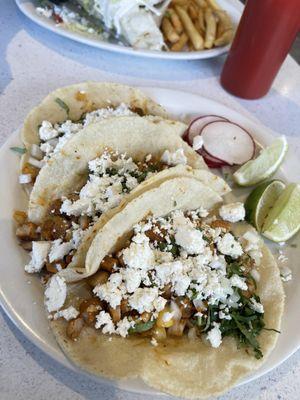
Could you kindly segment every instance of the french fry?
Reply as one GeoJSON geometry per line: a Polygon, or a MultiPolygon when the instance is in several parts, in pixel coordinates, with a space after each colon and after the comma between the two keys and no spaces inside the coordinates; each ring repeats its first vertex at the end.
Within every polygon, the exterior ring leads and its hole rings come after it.
{"type": "Polygon", "coordinates": [[[175,9],[180,18],[184,28],[193,46],[196,50],[199,50],[204,48],[204,41],[202,37],[198,31],[196,29],[191,19],[188,14],[183,8],[179,6],[175,6],[175,9]]]}
{"type": "Polygon", "coordinates": [[[167,10],[167,13],[169,13],[169,17],[176,32],[180,35],[183,31],[183,27],[181,21],[179,17],[174,9],[171,8],[167,10]]]}
{"type": "Polygon", "coordinates": [[[221,10],[220,6],[217,4],[216,0],[207,0],[209,6],[214,10],[221,10]]]}
{"type": "Polygon", "coordinates": [[[196,6],[192,3],[190,3],[188,7],[188,13],[190,17],[193,21],[196,21],[198,17],[198,12],[196,6]]]}
{"type": "Polygon", "coordinates": [[[217,36],[219,37],[220,36],[225,32],[228,30],[233,30],[233,26],[230,18],[227,13],[223,10],[216,10],[214,11],[218,18],[219,19],[217,36]]]}
{"type": "Polygon", "coordinates": [[[205,35],[205,33],[201,28],[198,20],[196,21],[194,21],[194,23],[195,27],[202,37],[206,36],[205,35]]]}
{"type": "Polygon", "coordinates": [[[205,32],[205,26],[204,17],[204,13],[202,9],[200,8],[198,12],[198,22],[200,27],[203,32],[205,32]]]}
{"type": "Polygon", "coordinates": [[[234,31],[232,30],[234,29],[230,29],[226,31],[214,41],[214,45],[217,47],[222,46],[229,44],[232,40],[234,31]]]}
{"type": "Polygon", "coordinates": [[[206,27],[205,38],[204,47],[208,49],[212,48],[213,45],[216,38],[216,34],[217,28],[216,20],[214,16],[211,8],[206,8],[204,16],[205,18],[206,27]]]}
{"type": "Polygon", "coordinates": [[[174,44],[172,45],[170,50],[173,51],[178,52],[182,50],[187,43],[188,39],[188,35],[187,37],[186,33],[182,33],[180,36],[179,40],[174,44]]]}
{"type": "Polygon", "coordinates": [[[206,8],[207,6],[207,2],[204,0],[195,0],[195,2],[198,6],[200,8],[206,8]]]}
{"type": "Polygon", "coordinates": [[[189,52],[190,51],[195,51],[195,49],[191,41],[189,40],[187,44],[189,52]]]}
{"type": "Polygon", "coordinates": [[[172,5],[176,5],[183,6],[187,5],[188,1],[186,0],[172,0],[172,5]]]}
{"type": "Polygon", "coordinates": [[[168,41],[173,44],[174,43],[175,43],[179,40],[179,36],[176,32],[169,19],[170,18],[164,17],[162,21],[162,23],[161,28],[164,35],[167,40],[168,41]]]}

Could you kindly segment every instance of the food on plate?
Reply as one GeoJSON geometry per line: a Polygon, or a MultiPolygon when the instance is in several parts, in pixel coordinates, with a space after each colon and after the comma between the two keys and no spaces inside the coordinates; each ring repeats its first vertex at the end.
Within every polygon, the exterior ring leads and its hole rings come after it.
{"type": "Polygon", "coordinates": [[[253,158],[255,151],[255,144],[250,134],[244,129],[238,125],[228,121],[215,121],[209,123],[202,128],[201,133],[201,137],[203,141],[203,148],[209,155],[221,161],[223,161],[228,165],[241,165],[253,158]]]}
{"type": "Polygon", "coordinates": [[[288,149],[288,144],[285,136],[281,136],[275,140],[271,145],[262,150],[258,157],[253,160],[249,161],[236,171],[233,175],[234,178],[237,183],[242,186],[251,186],[255,184],[259,183],[273,175],[279,167],[283,161],[288,149]]]}
{"type": "MultiPolygon", "coordinates": [[[[276,262],[254,229],[243,223],[231,223],[217,215],[216,211],[220,204],[220,197],[201,182],[186,176],[168,180],[136,197],[117,213],[99,230],[88,251],[86,265],[96,273],[86,280],[75,284],[67,284],[60,274],[53,275],[46,287],[45,300],[51,327],[61,348],[72,361],[86,371],[113,379],[141,377],[146,384],[170,394],[190,398],[202,398],[224,392],[244,376],[260,366],[274,347],[277,339],[284,303],[284,294],[279,272],[276,262]]],[[[232,210],[237,209],[235,220],[242,219],[241,204],[233,204],[219,213],[224,217],[233,215],[232,210]]]]}
{"type": "Polygon", "coordinates": [[[233,24],[227,12],[221,9],[217,3],[209,0],[114,0],[74,0],[59,4],[49,1],[45,1],[36,9],[37,13],[45,17],[54,19],[57,24],[65,26],[72,30],[89,35],[97,35],[100,40],[115,42],[138,49],[144,49],[158,51],[196,51],[228,45],[232,40],[234,32],[233,24]]]}
{"type": "Polygon", "coordinates": [[[290,183],[281,193],[273,205],[263,224],[262,231],[264,236],[276,242],[284,242],[296,234],[300,228],[300,185],[295,183],[290,183]]]}
{"type": "MultiPolygon", "coordinates": [[[[27,164],[36,167],[35,179],[29,180],[23,172],[18,179],[21,185],[31,185],[27,211],[15,210],[16,235],[23,249],[31,253],[24,271],[40,276],[44,289],[44,302],[51,328],[64,353],[76,365],[88,372],[111,379],[140,378],[151,387],[172,395],[190,398],[205,398],[223,393],[262,365],[274,347],[280,332],[284,303],[283,282],[291,279],[291,272],[281,271],[258,232],[277,243],[287,240],[299,230],[300,189],[298,184],[286,184],[277,179],[262,183],[254,189],[243,204],[245,189],[231,192],[236,183],[227,176],[243,174],[243,179],[266,176],[280,165],[287,148],[286,140],[282,137],[258,153],[254,134],[227,117],[210,114],[195,118],[188,124],[168,119],[165,110],[137,90],[119,85],[90,83],[72,86],[53,92],[27,117],[21,133],[25,148],[13,147],[27,164]],[[219,168],[225,180],[207,168],[219,168]]],[[[182,35],[185,24],[173,14],[173,34],[182,35]]],[[[197,11],[192,6],[188,14],[194,15],[197,11]]]]}
{"type": "Polygon", "coordinates": [[[220,168],[224,166],[242,165],[254,157],[256,148],[255,143],[250,133],[242,127],[221,116],[213,115],[206,115],[195,118],[190,124],[184,135],[184,139],[204,158],[210,168],[220,168]]]}
{"type": "Polygon", "coordinates": [[[216,47],[228,45],[232,40],[234,33],[234,29],[232,21],[226,11],[222,10],[216,2],[197,0],[173,0],[163,17],[161,28],[164,36],[165,43],[171,51],[182,51],[187,49],[190,51],[196,51],[210,49],[216,47]]]}
{"type": "Polygon", "coordinates": [[[40,169],[51,156],[59,152],[66,142],[76,134],[89,125],[110,117],[137,115],[154,115],[164,117],[168,116],[164,109],[146,96],[138,89],[116,83],[96,82],[85,82],[57,89],[51,93],[36,107],[26,117],[22,130],[21,137],[26,149],[18,148],[18,152],[22,154],[20,183],[31,190],[40,169]]]}
{"type": "Polygon", "coordinates": [[[257,146],[250,132],[241,126],[222,116],[212,115],[205,115],[192,119],[182,138],[196,151],[201,154],[208,167],[230,171],[223,174],[231,177],[232,183],[247,187],[262,182],[259,186],[252,190],[245,202],[246,214],[246,220],[251,223],[254,227],[266,237],[276,242],[284,242],[296,234],[300,228],[300,223],[297,217],[298,203],[298,193],[299,189],[297,184],[291,184],[286,188],[284,183],[280,180],[264,181],[275,173],[283,161],[288,149],[287,139],[283,136],[278,138],[269,146],[257,152],[257,146]],[[290,216],[295,213],[295,217],[290,216]]]}
{"type": "Polygon", "coordinates": [[[282,192],[285,188],[285,184],[280,180],[275,180],[264,182],[259,185],[254,189],[250,193],[245,202],[246,216],[246,220],[250,223],[260,232],[261,232],[265,220],[268,214],[282,192]]]}
{"type": "Polygon", "coordinates": [[[184,142],[180,136],[186,128],[184,124],[159,118],[148,119],[148,117],[128,116],[108,118],[83,129],[67,141],[63,147],[46,162],[37,177],[29,198],[28,219],[20,224],[17,230],[17,237],[21,240],[22,246],[29,249],[32,242],[32,258],[25,268],[27,272],[39,272],[46,266],[48,272],[64,270],[62,274],[69,280],[78,280],[89,274],[85,266],[85,256],[91,242],[97,231],[117,209],[140,193],[171,177],[182,176],[191,176],[208,185],[221,195],[227,193],[230,189],[224,181],[208,171],[201,157],[184,142]],[[46,252],[49,256],[45,257],[46,252]]]}
{"type": "Polygon", "coordinates": [[[155,16],[159,15],[161,3],[165,3],[167,1],[155,0],[116,0],[112,1],[108,0],[76,0],[88,14],[102,21],[106,28],[114,31],[115,35],[121,39],[124,38],[129,45],[135,48],[154,50],[162,50],[164,43],[162,34],[155,20],[155,16]]]}

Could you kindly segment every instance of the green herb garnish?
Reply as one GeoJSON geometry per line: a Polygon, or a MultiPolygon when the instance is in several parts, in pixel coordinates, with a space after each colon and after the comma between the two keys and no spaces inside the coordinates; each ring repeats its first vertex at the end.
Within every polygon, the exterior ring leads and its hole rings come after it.
{"type": "Polygon", "coordinates": [[[18,153],[19,154],[23,155],[24,154],[27,152],[26,148],[16,147],[10,147],[10,151],[11,150],[18,153]]]}
{"type": "Polygon", "coordinates": [[[62,99],[58,98],[56,98],[55,101],[60,107],[66,111],[67,115],[69,115],[70,110],[68,106],[62,99]]]}
{"type": "Polygon", "coordinates": [[[154,320],[143,323],[138,323],[133,327],[128,330],[129,334],[137,333],[141,333],[149,330],[154,326],[155,322],[155,320],[154,320]]]}

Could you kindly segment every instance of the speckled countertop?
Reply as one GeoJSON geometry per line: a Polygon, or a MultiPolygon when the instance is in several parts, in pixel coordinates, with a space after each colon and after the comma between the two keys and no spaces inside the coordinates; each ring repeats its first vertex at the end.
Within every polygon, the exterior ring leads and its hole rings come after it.
{"type": "MultiPolygon", "coordinates": [[[[171,62],[154,61],[112,54],[89,48],[57,36],[38,27],[21,15],[12,1],[1,1],[0,28],[0,145],[21,124],[27,112],[50,91],[57,87],[85,80],[101,80],[116,81],[136,85],[174,88],[192,92],[217,100],[243,113],[259,120],[264,124],[286,135],[296,151],[300,155],[300,68],[291,58],[287,59],[282,68],[271,91],[264,99],[257,101],[243,101],[230,96],[218,85],[218,78],[223,61],[223,57],[209,61],[171,62]]],[[[0,400],[22,399],[42,400],[93,399],[147,400],[152,397],[128,393],[98,383],[75,372],[71,372],[48,357],[27,340],[0,310],[0,400]]],[[[219,399],[226,400],[281,400],[300,400],[300,351],[269,374],[249,384],[237,388],[219,399]]],[[[154,397],[161,400],[166,397],[154,397]]]]}

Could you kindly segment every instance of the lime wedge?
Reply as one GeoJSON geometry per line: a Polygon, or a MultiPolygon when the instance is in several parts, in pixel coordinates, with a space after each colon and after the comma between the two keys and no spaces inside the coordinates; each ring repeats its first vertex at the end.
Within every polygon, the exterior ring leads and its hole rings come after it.
{"type": "Polygon", "coordinates": [[[285,137],[283,135],[277,139],[268,147],[262,150],[259,156],[255,159],[247,162],[233,174],[233,178],[239,185],[244,186],[250,186],[263,181],[273,175],[278,168],[282,162],[287,151],[288,145],[285,137]]]}
{"type": "Polygon", "coordinates": [[[276,242],[283,242],[291,238],[300,228],[300,185],[293,183],[288,185],[278,198],[266,219],[263,225],[262,230],[264,236],[276,242]]]}
{"type": "Polygon", "coordinates": [[[279,180],[272,180],[261,184],[252,191],[246,200],[245,204],[246,216],[246,220],[250,223],[260,232],[266,217],[275,203],[278,198],[285,188],[285,184],[279,180]]]}

